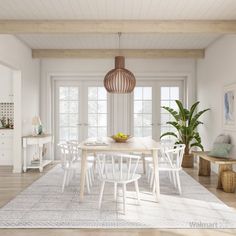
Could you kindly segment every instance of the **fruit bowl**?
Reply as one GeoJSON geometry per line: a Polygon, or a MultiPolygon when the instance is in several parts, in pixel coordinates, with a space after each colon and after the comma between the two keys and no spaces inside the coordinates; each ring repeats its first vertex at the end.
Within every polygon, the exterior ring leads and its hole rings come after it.
{"type": "Polygon", "coordinates": [[[119,133],[110,137],[116,142],[120,143],[124,143],[130,138],[132,137],[130,135],[126,135],[122,133],[119,133]]]}

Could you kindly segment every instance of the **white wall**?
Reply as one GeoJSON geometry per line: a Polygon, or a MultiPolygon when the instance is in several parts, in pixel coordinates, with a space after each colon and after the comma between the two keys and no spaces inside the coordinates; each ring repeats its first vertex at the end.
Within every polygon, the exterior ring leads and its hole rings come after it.
{"type": "MultiPolygon", "coordinates": [[[[39,60],[32,59],[31,50],[14,36],[10,35],[0,35],[0,64],[4,64],[19,72],[15,74],[21,75],[21,84],[18,83],[18,87],[21,85],[21,91],[16,94],[21,94],[21,115],[22,113],[21,120],[21,135],[31,134],[31,120],[33,116],[39,114],[39,88],[40,68],[40,64],[39,60]]],[[[20,161],[16,162],[18,166],[14,166],[14,171],[18,173],[21,169],[20,163],[21,163],[21,152],[18,150],[18,157],[17,157],[20,161]]],[[[21,142],[21,140],[18,141],[21,142]]]]}
{"type": "MultiPolygon", "coordinates": [[[[198,60],[197,65],[197,97],[201,104],[200,108],[211,108],[211,111],[203,117],[202,121],[206,124],[200,128],[200,131],[205,149],[210,150],[215,139],[218,134],[223,133],[228,133],[232,137],[232,141],[235,146],[236,142],[236,131],[227,131],[223,129],[222,100],[223,88],[225,85],[229,85],[236,82],[236,35],[229,35],[223,37],[218,40],[206,50],[205,59],[198,60]]],[[[236,155],[236,147],[232,151],[232,155],[236,155]]],[[[216,170],[215,166],[213,170],[216,170]]]]}
{"type": "Polygon", "coordinates": [[[3,86],[1,90],[2,92],[1,97],[2,99],[2,95],[4,100],[0,100],[0,102],[6,101],[8,99],[9,101],[9,94],[7,94],[8,91],[12,93],[13,89],[12,90],[13,86],[12,69],[11,69],[8,67],[4,65],[1,65],[0,63],[0,80],[1,84],[0,85],[3,86]],[[7,85],[6,90],[5,89],[5,85],[6,87],[7,85]],[[6,93],[3,92],[7,91],[6,92],[6,93]],[[6,82],[6,85],[5,84],[6,82]]]}
{"type": "Polygon", "coordinates": [[[8,67],[4,65],[1,65],[0,63],[0,78],[3,78],[1,77],[6,78],[8,79],[6,80],[11,80],[12,78],[12,70],[8,67]]]}
{"type": "Polygon", "coordinates": [[[29,48],[16,38],[11,35],[0,35],[0,63],[6,64],[14,69],[21,71],[22,75],[22,118],[23,124],[22,131],[23,135],[31,133],[31,122],[32,116],[39,113],[39,86],[40,68],[40,64],[39,60],[33,59],[32,60],[31,49],[29,48]]]}
{"type": "MultiPolygon", "coordinates": [[[[78,75],[81,79],[90,80],[94,79],[97,80],[103,80],[106,73],[114,67],[114,59],[44,59],[41,62],[41,102],[40,113],[42,121],[50,133],[51,129],[51,115],[49,111],[51,110],[51,99],[50,95],[51,91],[50,75],[78,75]]],[[[132,71],[135,75],[137,79],[166,79],[167,76],[188,76],[187,86],[188,94],[187,100],[190,104],[195,101],[195,60],[191,59],[158,59],[154,60],[148,59],[126,59],[126,68],[132,71]]],[[[128,99],[119,99],[119,102],[114,98],[114,105],[116,114],[123,114],[123,116],[116,119],[118,121],[124,121],[127,116],[127,104],[123,104],[128,99]]],[[[115,130],[123,130],[118,123],[114,129],[115,130]]],[[[126,123],[125,127],[129,126],[126,123]]]]}

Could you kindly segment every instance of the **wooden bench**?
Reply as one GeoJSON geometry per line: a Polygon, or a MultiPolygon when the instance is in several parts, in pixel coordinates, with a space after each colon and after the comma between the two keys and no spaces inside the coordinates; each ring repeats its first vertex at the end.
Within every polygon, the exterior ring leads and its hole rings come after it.
{"type": "Polygon", "coordinates": [[[221,179],[222,172],[228,170],[232,170],[232,165],[235,164],[236,164],[236,159],[228,158],[221,158],[209,156],[208,155],[209,152],[195,151],[192,152],[195,157],[199,157],[199,170],[198,175],[201,176],[210,176],[211,172],[211,163],[217,164],[219,165],[218,172],[218,180],[217,189],[223,189],[221,179]]]}

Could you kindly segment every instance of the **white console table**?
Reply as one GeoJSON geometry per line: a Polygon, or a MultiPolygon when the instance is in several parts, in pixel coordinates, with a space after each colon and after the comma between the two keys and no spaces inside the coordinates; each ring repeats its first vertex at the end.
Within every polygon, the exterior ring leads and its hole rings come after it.
{"type": "Polygon", "coordinates": [[[54,144],[53,136],[49,134],[42,134],[44,135],[32,136],[34,135],[24,136],[23,139],[23,171],[26,172],[28,168],[29,169],[39,169],[40,172],[42,172],[44,167],[54,161],[54,147],[53,142],[54,144]],[[27,146],[29,146],[30,145],[37,145],[38,147],[38,154],[39,164],[28,164],[27,159],[27,146]],[[43,145],[49,143],[51,144],[51,159],[43,160],[43,145]]]}

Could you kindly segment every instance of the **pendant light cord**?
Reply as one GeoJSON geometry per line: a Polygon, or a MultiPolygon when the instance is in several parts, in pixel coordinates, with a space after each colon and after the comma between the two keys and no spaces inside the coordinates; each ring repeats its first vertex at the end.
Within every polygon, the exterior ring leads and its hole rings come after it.
{"type": "Polygon", "coordinates": [[[121,41],[120,43],[121,39],[121,34],[123,33],[119,32],[118,33],[118,40],[119,38],[118,45],[119,49],[118,53],[120,57],[121,53],[121,51],[120,53],[121,49],[121,41]]]}

